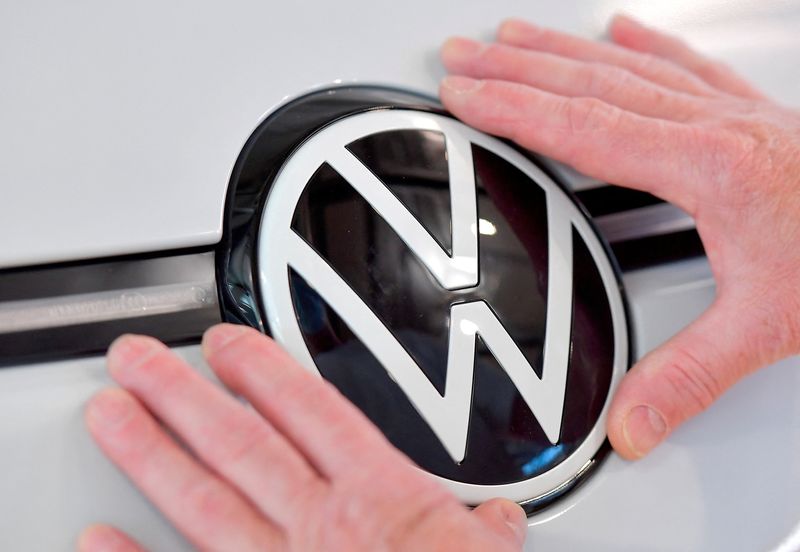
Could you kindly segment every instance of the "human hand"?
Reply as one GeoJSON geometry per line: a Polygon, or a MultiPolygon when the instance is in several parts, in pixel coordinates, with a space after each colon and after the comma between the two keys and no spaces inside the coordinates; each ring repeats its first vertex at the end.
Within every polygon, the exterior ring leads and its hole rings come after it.
{"type": "MultiPolygon", "coordinates": [[[[255,408],[249,408],[195,371],[160,342],[143,336],[122,336],[108,352],[108,370],[123,389],[110,389],[97,394],[87,406],[86,418],[91,434],[106,453],[194,545],[203,550],[253,550],[490,551],[520,550],[526,534],[527,520],[521,508],[508,500],[492,500],[471,511],[392,446],[374,426],[331,385],[302,368],[268,338],[249,328],[224,324],[211,328],[203,338],[203,354],[221,381],[255,408]],[[180,447],[158,423],[157,418],[189,447],[195,456],[180,447]]],[[[128,552],[142,549],[130,537],[109,526],[92,526],[82,534],[78,547],[83,552],[103,551],[128,552]]]]}
{"type": "Polygon", "coordinates": [[[717,283],[717,294],[713,305],[698,319],[665,344],[641,359],[623,380],[610,408],[607,430],[613,447],[629,460],[645,455],[679,425],[708,407],[732,384],[759,367],[800,351],[800,114],[770,101],[726,67],[701,56],[675,38],[650,29],[626,17],[616,17],[609,31],[614,44],[590,41],[516,21],[503,23],[495,43],[483,44],[460,38],[450,39],[442,49],[443,62],[452,75],[444,80],[439,93],[445,106],[466,123],[566,163],[584,173],[607,182],[647,191],[677,205],[694,217],[717,283]]]}

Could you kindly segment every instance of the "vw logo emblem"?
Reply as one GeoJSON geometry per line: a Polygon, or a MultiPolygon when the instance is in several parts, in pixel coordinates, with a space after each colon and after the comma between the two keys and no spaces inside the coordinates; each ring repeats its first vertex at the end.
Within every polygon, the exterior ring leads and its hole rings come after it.
{"type": "Polygon", "coordinates": [[[253,215],[252,258],[254,297],[262,326],[307,369],[327,378],[370,417],[398,447],[470,505],[501,495],[535,511],[579,482],[606,449],[605,420],[612,393],[628,366],[628,336],[624,305],[614,267],[591,224],[571,196],[529,158],[507,144],[468,127],[446,115],[427,111],[394,108],[363,110],[327,121],[288,151],[264,187],[261,212],[253,215]]]}

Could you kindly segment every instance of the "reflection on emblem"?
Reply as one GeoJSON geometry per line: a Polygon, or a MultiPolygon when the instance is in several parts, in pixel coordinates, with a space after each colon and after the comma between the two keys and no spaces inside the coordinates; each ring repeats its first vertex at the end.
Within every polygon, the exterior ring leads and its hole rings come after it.
{"type": "Polygon", "coordinates": [[[456,465],[464,461],[468,451],[478,337],[513,384],[545,435],[550,454],[558,450],[564,421],[574,325],[573,255],[575,238],[587,250],[601,279],[613,328],[613,364],[601,369],[613,371],[601,401],[602,411],[565,457],[551,462],[545,454],[535,476],[503,485],[483,485],[462,481],[444,480],[467,502],[473,503],[501,494],[522,503],[547,495],[582,472],[605,440],[604,424],[609,395],[627,367],[627,338],[623,306],[612,267],[598,239],[574,201],[527,158],[503,143],[444,116],[405,110],[384,110],[356,114],[329,125],[311,137],[287,159],[273,183],[262,217],[258,243],[259,275],[264,310],[271,333],[309,370],[320,371],[308,346],[292,292],[292,273],[298,275],[336,314],[389,375],[430,429],[456,465]],[[479,220],[473,148],[477,146],[508,162],[544,191],[547,217],[546,228],[546,316],[539,376],[487,300],[466,297],[449,305],[446,367],[443,392],[430,381],[406,346],[332,265],[311,244],[293,229],[293,218],[304,191],[322,165],[330,166],[382,219],[441,288],[462,294],[478,286],[482,272],[479,248],[479,220]],[[409,130],[440,132],[444,137],[449,180],[450,244],[449,252],[368,166],[347,148],[356,141],[380,133],[409,130]]]}

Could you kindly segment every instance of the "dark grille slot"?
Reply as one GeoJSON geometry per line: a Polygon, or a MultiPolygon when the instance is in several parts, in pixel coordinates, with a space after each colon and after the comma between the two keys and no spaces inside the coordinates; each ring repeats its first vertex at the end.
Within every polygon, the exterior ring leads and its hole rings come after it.
{"type": "Polygon", "coordinates": [[[578,190],[575,194],[589,213],[600,232],[610,244],[622,270],[632,270],[704,255],[704,250],[692,218],[679,209],[648,193],[612,185],[605,185],[588,189],[578,190]]]}
{"type": "Polygon", "coordinates": [[[614,213],[665,203],[660,199],[648,193],[612,185],[602,186],[602,187],[583,190],[574,193],[592,217],[597,217],[614,213]]]}
{"type": "Polygon", "coordinates": [[[220,321],[214,266],[214,251],[193,249],[11,269],[0,271],[0,367],[48,360],[103,353],[113,339],[123,333],[146,333],[173,345],[196,343],[207,327],[220,321]]]}
{"type": "Polygon", "coordinates": [[[698,234],[694,229],[672,234],[654,236],[612,244],[612,249],[621,269],[627,271],[704,255],[704,250],[698,234]]]}

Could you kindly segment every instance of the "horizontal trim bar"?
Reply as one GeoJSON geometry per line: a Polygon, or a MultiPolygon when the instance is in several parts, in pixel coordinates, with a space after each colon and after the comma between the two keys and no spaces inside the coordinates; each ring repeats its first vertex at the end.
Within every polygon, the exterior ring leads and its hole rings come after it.
{"type": "Polygon", "coordinates": [[[695,229],[696,225],[694,219],[680,209],[668,203],[654,205],[597,217],[594,221],[601,233],[610,244],[637,239],[674,233],[695,229]]]}
{"type": "Polygon", "coordinates": [[[0,333],[9,333],[107,321],[162,314],[175,313],[204,308],[215,307],[217,303],[217,297],[214,280],[203,282],[195,282],[123,289],[117,290],[0,303],[0,333]]]}
{"type": "Polygon", "coordinates": [[[114,339],[125,333],[141,333],[153,336],[171,345],[197,342],[208,327],[221,321],[215,270],[215,255],[213,251],[181,251],[80,261],[65,264],[29,267],[0,272],[0,367],[103,353],[114,339]]]}

